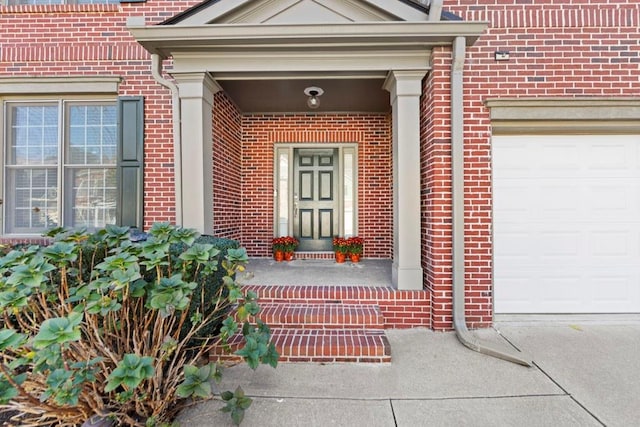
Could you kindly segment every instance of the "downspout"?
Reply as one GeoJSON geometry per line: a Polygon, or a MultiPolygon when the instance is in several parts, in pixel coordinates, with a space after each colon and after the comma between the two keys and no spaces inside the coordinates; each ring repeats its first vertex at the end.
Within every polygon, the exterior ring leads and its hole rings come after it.
{"type": "Polygon", "coordinates": [[[484,342],[475,336],[467,329],[465,309],[465,254],[464,231],[464,150],[463,85],[463,71],[466,53],[466,38],[458,35],[453,42],[453,52],[451,76],[451,127],[452,149],[452,165],[453,231],[453,323],[456,334],[460,342],[467,347],[478,352],[526,366],[532,366],[531,359],[515,352],[499,349],[488,342],[484,342]]]}
{"type": "Polygon", "coordinates": [[[158,54],[152,54],[152,76],[157,82],[171,91],[172,96],[173,120],[172,118],[173,126],[174,154],[175,207],[176,217],[175,219],[176,225],[182,226],[183,222],[182,211],[182,193],[183,189],[182,176],[182,161],[181,150],[182,150],[180,122],[181,118],[181,113],[179,93],[177,85],[172,81],[165,79],[162,75],[162,60],[158,54]]]}

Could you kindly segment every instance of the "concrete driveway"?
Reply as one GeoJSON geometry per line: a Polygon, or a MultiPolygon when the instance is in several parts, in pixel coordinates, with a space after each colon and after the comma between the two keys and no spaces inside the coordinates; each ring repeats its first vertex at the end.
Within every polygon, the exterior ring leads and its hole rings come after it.
{"type": "Polygon", "coordinates": [[[538,326],[499,324],[495,327],[511,342],[520,349],[532,355],[537,370],[550,378],[564,393],[570,397],[596,420],[607,426],[627,426],[640,425],[640,322],[629,322],[624,324],[589,322],[564,323],[538,326]]]}
{"type": "MultiPolygon", "coordinates": [[[[535,366],[528,368],[470,351],[460,344],[453,333],[439,333],[423,329],[387,331],[392,350],[392,364],[281,364],[276,370],[262,365],[255,373],[242,364],[227,369],[222,389],[234,389],[239,384],[255,401],[247,413],[242,426],[402,426],[630,426],[640,424],[640,322],[626,324],[568,323],[545,325],[498,323],[495,329],[475,331],[478,336],[507,348],[512,344],[532,356],[535,366]]],[[[215,400],[200,404],[184,412],[179,419],[182,426],[231,426],[228,415],[220,412],[221,402],[215,400]]]]}

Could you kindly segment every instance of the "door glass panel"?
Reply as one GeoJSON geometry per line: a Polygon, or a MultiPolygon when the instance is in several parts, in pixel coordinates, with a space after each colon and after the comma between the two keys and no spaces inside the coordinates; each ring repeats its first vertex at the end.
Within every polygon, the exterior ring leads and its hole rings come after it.
{"type": "Polygon", "coordinates": [[[355,196],[354,192],[355,174],[355,150],[350,148],[349,149],[345,148],[343,156],[344,170],[343,193],[344,191],[344,231],[346,236],[351,236],[355,235],[355,196]]]}
{"type": "Polygon", "coordinates": [[[278,198],[277,202],[278,206],[277,233],[280,236],[284,236],[289,234],[289,199],[290,195],[289,186],[289,149],[278,149],[277,156],[277,165],[278,169],[277,176],[277,194],[278,198]]]}

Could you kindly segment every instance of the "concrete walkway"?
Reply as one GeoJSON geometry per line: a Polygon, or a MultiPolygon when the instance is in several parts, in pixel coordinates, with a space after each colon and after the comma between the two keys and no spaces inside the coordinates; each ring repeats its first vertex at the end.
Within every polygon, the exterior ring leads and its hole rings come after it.
{"type": "MultiPolygon", "coordinates": [[[[280,364],[276,370],[262,365],[255,373],[242,364],[226,369],[222,390],[233,389],[239,384],[254,401],[246,416],[242,426],[327,426],[374,427],[407,426],[630,426],[640,424],[640,323],[611,324],[589,322],[546,325],[499,323],[495,329],[475,331],[478,336],[506,347],[512,345],[528,353],[534,361],[535,367],[527,368],[470,351],[460,344],[453,333],[439,333],[421,329],[387,331],[391,345],[393,362],[387,365],[361,364],[280,364]]],[[[182,426],[232,426],[228,415],[219,411],[221,401],[210,401],[198,405],[184,412],[178,420],[182,426]]]]}

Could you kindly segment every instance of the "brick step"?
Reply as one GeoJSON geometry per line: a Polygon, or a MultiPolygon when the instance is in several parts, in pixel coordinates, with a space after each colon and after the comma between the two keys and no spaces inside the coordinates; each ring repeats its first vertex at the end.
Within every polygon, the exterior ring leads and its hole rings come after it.
{"type": "Polygon", "coordinates": [[[243,290],[255,292],[258,297],[258,303],[262,306],[269,304],[337,304],[360,305],[373,305],[379,308],[384,318],[385,328],[430,327],[431,311],[431,292],[424,290],[398,290],[391,287],[331,285],[252,285],[242,285],[243,290]]]}
{"type": "MultiPolygon", "coordinates": [[[[280,355],[280,362],[350,362],[373,363],[387,363],[391,361],[391,355],[389,343],[383,330],[357,329],[311,329],[273,328],[272,333],[272,341],[275,345],[280,355]]],[[[210,355],[212,360],[239,360],[238,356],[226,353],[220,348],[216,348],[210,355]]],[[[235,335],[229,341],[231,353],[238,349],[242,341],[241,335],[235,335]]]]}
{"type": "Polygon", "coordinates": [[[324,304],[294,303],[261,303],[261,310],[258,317],[273,329],[283,328],[302,329],[384,329],[384,317],[376,305],[328,303],[324,304]]]}

